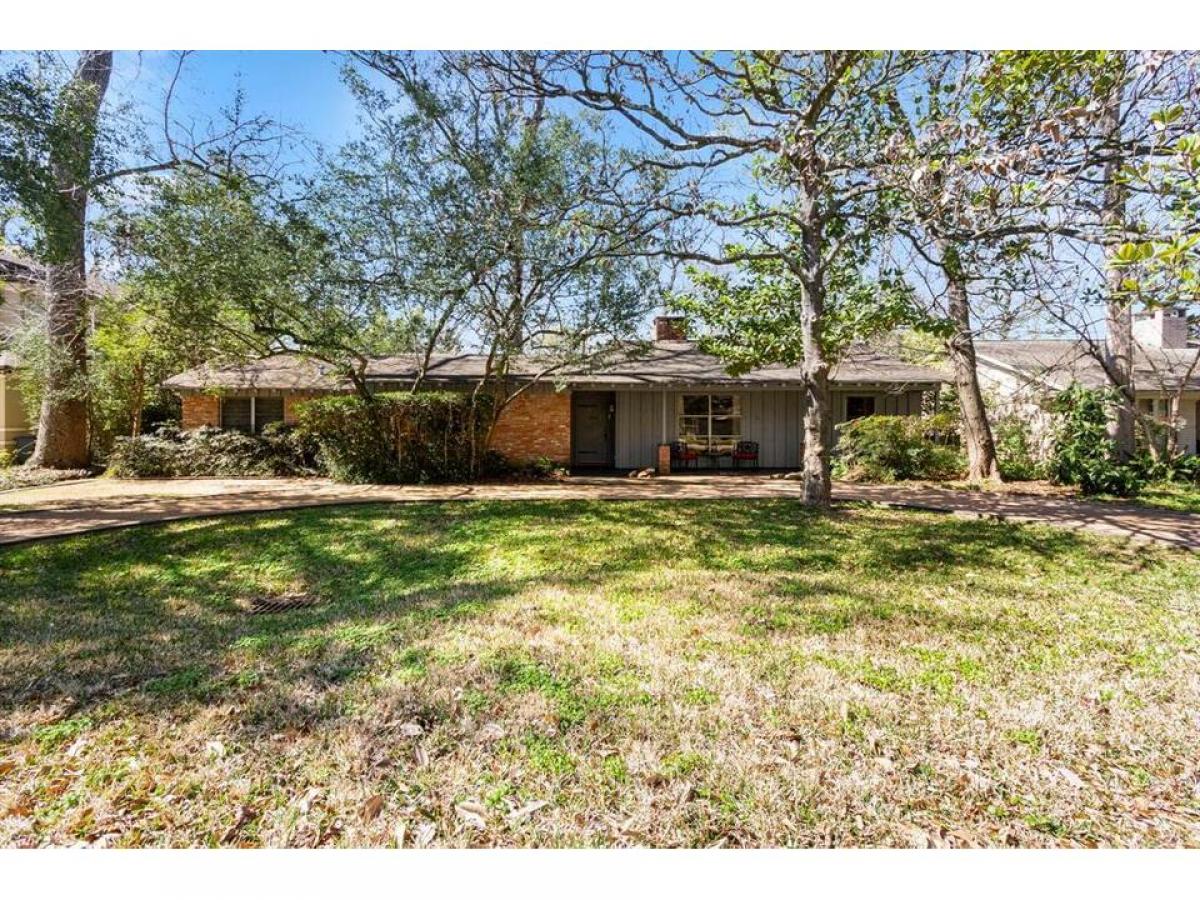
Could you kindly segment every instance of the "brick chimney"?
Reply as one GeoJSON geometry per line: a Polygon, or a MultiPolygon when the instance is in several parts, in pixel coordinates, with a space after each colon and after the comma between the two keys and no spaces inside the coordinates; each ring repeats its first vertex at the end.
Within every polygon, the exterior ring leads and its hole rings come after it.
{"type": "Polygon", "coordinates": [[[1188,330],[1186,314],[1183,310],[1172,308],[1164,308],[1136,315],[1133,324],[1133,337],[1139,345],[1149,348],[1176,349],[1185,349],[1188,344],[1188,330]]]}
{"type": "Polygon", "coordinates": [[[659,341],[685,341],[684,326],[685,319],[681,316],[657,316],[654,320],[654,340],[659,341]]]}

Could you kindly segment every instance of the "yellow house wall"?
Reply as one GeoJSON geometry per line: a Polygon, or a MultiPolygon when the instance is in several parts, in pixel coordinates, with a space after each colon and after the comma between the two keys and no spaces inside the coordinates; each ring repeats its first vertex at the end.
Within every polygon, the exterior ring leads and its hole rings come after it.
{"type": "Polygon", "coordinates": [[[8,373],[0,373],[0,447],[12,447],[17,438],[31,434],[31,427],[25,414],[20,395],[15,386],[13,376],[8,373]]]}

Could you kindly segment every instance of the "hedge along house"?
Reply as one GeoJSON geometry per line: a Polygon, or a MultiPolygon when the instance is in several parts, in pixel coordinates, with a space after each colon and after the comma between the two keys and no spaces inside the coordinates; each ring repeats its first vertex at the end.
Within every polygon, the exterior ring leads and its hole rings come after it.
{"type": "MultiPolygon", "coordinates": [[[[676,318],[658,317],[653,342],[586,371],[557,371],[541,375],[532,363],[516,366],[509,379],[525,387],[500,413],[489,446],[518,465],[544,458],[575,469],[624,470],[663,465],[658,447],[682,440],[710,465],[725,465],[738,441],[754,441],[759,447],[758,465],[764,468],[797,468],[802,462],[801,370],[772,365],[737,376],[729,376],[721,362],[682,338],[676,318]]],[[[281,356],[242,366],[196,368],[167,380],[164,386],[181,394],[185,429],[207,425],[258,432],[271,421],[293,422],[297,402],[323,394],[349,392],[350,387],[327,366],[297,357],[281,356]]],[[[935,397],[944,377],[939,372],[863,348],[852,350],[832,371],[834,423],[872,414],[917,415],[935,397]]],[[[434,356],[420,383],[433,389],[471,389],[485,374],[484,356],[451,354],[434,356]]],[[[377,390],[409,390],[418,373],[414,357],[391,357],[374,360],[366,370],[366,381],[377,390]]]]}

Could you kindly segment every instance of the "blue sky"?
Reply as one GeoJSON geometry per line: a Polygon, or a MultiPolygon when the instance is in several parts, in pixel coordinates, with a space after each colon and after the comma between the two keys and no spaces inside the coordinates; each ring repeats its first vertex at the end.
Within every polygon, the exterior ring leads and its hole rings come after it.
{"type": "MultiPolygon", "coordinates": [[[[230,102],[239,86],[244,92],[248,113],[264,115],[296,129],[326,146],[335,146],[356,132],[355,103],[338,75],[344,60],[339,54],[310,51],[198,51],[187,57],[176,94],[174,117],[179,120],[194,119],[198,124],[219,117],[220,109],[230,102]]],[[[110,97],[133,98],[152,122],[158,122],[161,105],[179,55],[173,52],[120,52],[117,57],[110,97]]]]}

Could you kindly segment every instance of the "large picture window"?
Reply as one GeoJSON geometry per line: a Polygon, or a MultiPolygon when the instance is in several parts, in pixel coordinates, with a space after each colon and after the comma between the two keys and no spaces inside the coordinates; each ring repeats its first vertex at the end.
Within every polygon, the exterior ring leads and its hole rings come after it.
{"type": "Polygon", "coordinates": [[[221,427],[225,429],[258,434],[270,423],[283,421],[283,401],[281,397],[225,397],[221,403],[221,427]]]}
{"type": "Polygon", "coordinates": [[[678,399],[678,439],[693,449],[710,452],[731,451],[741,437],[742,426],[739,396],[730,394],[683,394],[678,399]]]}

